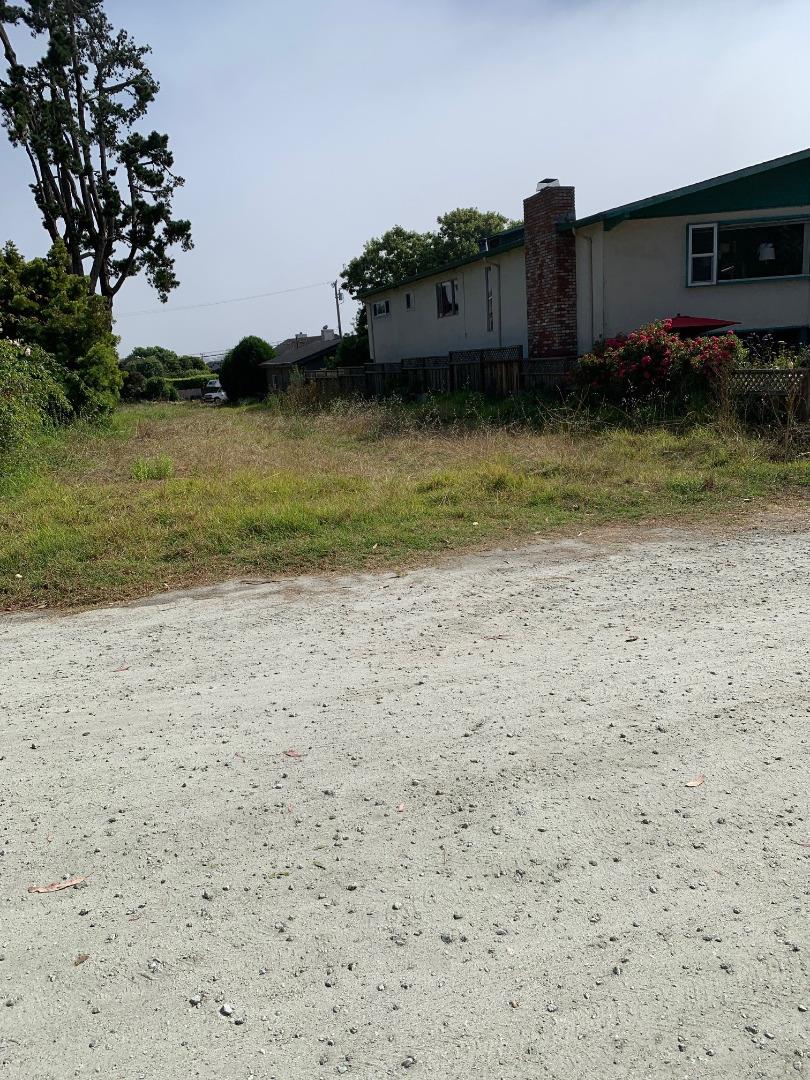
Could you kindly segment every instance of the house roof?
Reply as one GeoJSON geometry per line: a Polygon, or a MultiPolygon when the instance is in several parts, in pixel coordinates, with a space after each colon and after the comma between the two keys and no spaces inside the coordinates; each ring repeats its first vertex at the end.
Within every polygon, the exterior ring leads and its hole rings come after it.
{"type": "Polygon", "coordinates": [[[364,299],[381,293],[388,292],[414,282],[441,274],[479,261],[524,245],[524,227],[521,225],[486,238],[487,248],[465,258],[429,268],[419,273],[384,286],[380,286],[363,291],[357,294],[359,299],[364,299]]]}
{"type": "Polygon", "coordinates": [[[322,334],[314,336],[291,338],[281,342],[276,348],[276,356],[272,359],[263,362],[259,367],[285,366],[328,356],[336,352],[341,340],[337,335],[333,338],[324,339],[322,334]]]}
{"type": "Polygon", "coordinates": [[[561,229],[579,228],[602,221],[608,230],[629,218],[645,218],[699,213],[730,212],[735,210],[758,209],[803,205],[810,202],[810,148],[801,151],[647,198],[626,204],[561,225],[561,229]]]}

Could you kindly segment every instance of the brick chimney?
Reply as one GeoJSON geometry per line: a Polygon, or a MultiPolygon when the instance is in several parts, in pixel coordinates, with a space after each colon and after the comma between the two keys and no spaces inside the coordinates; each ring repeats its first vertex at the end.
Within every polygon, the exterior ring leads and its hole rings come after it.
{"type": "Polygon", "coordinates": [[[575,188],[560,186],[557,180],[541,181],[535,194],[524,201],[525,261],[529,358],[575,356],[577,351],[575,238],[572,232],[558,232],[557,224],[575,219],[575,188]]]}

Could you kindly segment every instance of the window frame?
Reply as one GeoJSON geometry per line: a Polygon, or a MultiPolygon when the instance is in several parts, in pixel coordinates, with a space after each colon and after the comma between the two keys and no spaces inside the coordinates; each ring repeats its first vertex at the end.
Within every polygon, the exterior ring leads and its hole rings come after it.
{"type": "Polygon", "coordinates": [[[687,240],[687,287],[713,286],[717,284],[718,244],[719,222],[705,222],[704,223],[690,224],[688,227],[687,240]],[[693,253],[693,235],[696,230],[709,230],[713,230],[713,248],[711,252],[693,253]],[[695,280],[693,275],[694,261],[698,258],[712,258],[712,272],[710,280],[695,280]]]}
{"type": "Polygon", "coordinates": [[[485,293],[486,315],[486,333],[495,333],[495,301],[494,278],[494,267],[492,263],[485,266],[485,293]]]}
{"type": "Polygon", "coordinates": [[[450,278],[436,283],[437,315],[439,319],[458,316],[460,312],[459,293],[460,295],[459,278],[450,278]],[[451,293],[451,310],[447,311],[440,310],[442,306],[440,299],[444,294],[444,289],[445,285],[450,285],[451,293]]]}
{"type": "Polygon", "coordinates": [[[771,282],[780,282],[810,278],[810,217],[804,214],[796,215],[725,219],[719,219],[715,221],[691,223],[687,225],[685,270],[687,287],[730,286],[744,284],[761,284],[771,282]],[[722,279],[718,277],[720,234],[721,228],[740,228],[786,224],[804,225],[805,230],[802,269],[801,274],[775,275],[756,277],[722,279]],[[693,229],[714,228],[713,280],[710,282],[692,281],[692,235],[693,229]]]}
{"type": "Polygon", "coordinates": [[[372,302],[372,317],[375,319],[390,316],[391,312],[391,305],[390,298],[384,299],[386,300],[372,302]],[[378,310],[378,308],[382,308],[385,310],[378,310]]]}
{"type": "Polygon", "coordinates": [[[415,310],[415,293],[410,290],[405,292],[405,308],[406,312],[411,312],[415,310]]]}

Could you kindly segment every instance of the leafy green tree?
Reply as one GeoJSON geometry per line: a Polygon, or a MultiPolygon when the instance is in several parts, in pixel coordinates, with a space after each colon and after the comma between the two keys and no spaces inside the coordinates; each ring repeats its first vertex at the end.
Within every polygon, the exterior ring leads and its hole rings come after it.
{"type": "Polygon", "coordinates": [[[246,398],[264,398],[267,394],[268,385],[266,375],[260,364],[275,357],[276,353],[271,344],[256,336],[248,336],[241,340],[227,355],[223,361],[219,374],[220,382],[229,400],[236,401],[246,398]]]}
{"type": "Polygon", "coordinates": [[[211,371],[201,356],[189,354],[179,356],[179,360],[181,367],[179,374],[181,375],[197,371],[205,373],[211,371]]]}
{"type": "Polygon", "coordinates": [[[435,263],[434,235],[430,233],[420,233],[395,226],[379,237],[369,240],[364,246],[362,253],[347,264],[341,275],[346,291],[354,296],[367,289],[390,286],[403,279],[416,275],[435,263]]]}
{"type": "Polygon", "coordinates": [[[478,253],[481,241],[506,229],[518,226],[521,222],[512,221],[497,211],[480,211],[476,208],[458,208],[438,217],[437,222],[439,228],[435,236],[434,249],[438,263],[448,263],[471,257],[478,253]]]}
{"type": "Polygon", "coordinates": [[[177,355],[171,350],[158,346],[146,346],[133,349],[128,356],[121,361],[121,366],[126,370],[140,371],[148,377],[155,375],[167,375],[174,372],[177,355]]]}
{"type": "Polygon", "coordinates": [[[117,340],[112,333],[110,311],[105,299],[90,292],[87,280],[70,273],[70,262],[64,246],[59,240],[46,258],[25,260],[10,242],[0,252],[0,338],[39,346],[53,357],[62,371],[64,384],[72,406],[77,414],[90,415],[106,412],[115,407],[122,381],[115,349],[117,340]]]}
{"type": "Polygon", "coordinates": [[[163,302],[178,284],[171,249],[192,247],[190,222],[172,217],[172,199],[184,180],[176,175],[167,135],[155,131],[145,134],[141,124],[160,87],[145,63],[150,48],[138,45],[126,31],[116,31],[105,15],[103,0],[24,0],[18,4],[0,0],[0,43],[7,65],[6,80],[0,79],[0,117],[12,144],[25,150],[33,173],[32,194],[52,243],[62,240],[68,250],[72,274],[87,275],[91,291],[97,291],[111,303],[127,279],[143,271],[163,302]],[[27,30],[40,48],[40,57],[27,64],[17,52],[11,38],[16,30],[27,30]]]}
{"type": "Polygon", "coordinates": [[[167,373],[163,365],[158,359],[150,357],[146,357],[142,359],[137,359],[132,361],[122,362],[121,366],[123,371],[127,373],[139,374],[146,378],[160,377],[165,378],[167,373]]]}
{"type": "Polygon", "coordinates": [[[163,375],[169,377],[179,377],[196,371],[207,372],[208,369],[201,357],[189,355],[180,356],[172,350],[159,346],[142,346],[134,349],[121,363],[122,369],[134,371],[140,371],[148,377],[155,375],[163,375]]]}
{"type": "Polygon", "coordinates": [[[457,261],[476,254],[483,238],[497,233],[508,227],[520,224],[495,211],[482,212],[474,208],[457,208],[437,218],[438,231],[419,233],[395,226],[380,237],[369,240],[364,246],[362,253],[347,264],[341,274],[344,289],[354,297],[369,289],[384,288],[447,263],[457,261]]]}

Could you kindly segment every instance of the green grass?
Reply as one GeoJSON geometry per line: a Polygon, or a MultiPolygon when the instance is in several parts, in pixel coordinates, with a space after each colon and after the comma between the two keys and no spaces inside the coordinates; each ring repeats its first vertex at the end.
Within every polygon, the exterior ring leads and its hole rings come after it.
{"type": "Polygon", "coordinates": [[[171,458],[167,455],[163,454],[153,458],[139,458],[132,463],[130,474],[133,480],[141,481],[162,480],[169,479],[173,474],[173,464],[171,458]]]}
{"type": "Polygon", "coordinates": [[[810,460],[785,460],[767,440],[717,425],[633,428],[590,424],[580,413],[559,414],[540,429],[518,421],[476,422],[474,417],[430,416],[424,408],[339,404],[327,412],[262,408],[205,410],[193,405],[145,405],[122,408],[105,430],[78,426],[44,440],[24,464],[0,481],[0,606],[10,609],[93,605],[241,575],[267,575],[316,569],[401,566],[430,553],[519,540],[558,529],[652,518],[695,518],[735,507],[743,499],[779,496],[810,488],[810,460]]]}

